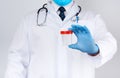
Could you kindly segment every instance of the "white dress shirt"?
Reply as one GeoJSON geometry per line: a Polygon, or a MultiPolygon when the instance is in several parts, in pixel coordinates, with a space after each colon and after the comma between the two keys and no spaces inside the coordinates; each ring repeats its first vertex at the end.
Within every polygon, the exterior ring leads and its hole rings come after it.
{"type": "MultiPolygon", "coordinates": [[[[66,11],[65,12],[65,16],[69,15],[68,14],[67,11],[68,13],[70,9],[73,5],[74,1],[71,1],[68,5],[64,6],[63,7],[64,7],[66,11]]],[[[62,7],[60,6],[58,5],[53,1],[52,0],[52,4],[57,14],[59,15],[60,12],[58,11],[59,7],[62,7]]]]}

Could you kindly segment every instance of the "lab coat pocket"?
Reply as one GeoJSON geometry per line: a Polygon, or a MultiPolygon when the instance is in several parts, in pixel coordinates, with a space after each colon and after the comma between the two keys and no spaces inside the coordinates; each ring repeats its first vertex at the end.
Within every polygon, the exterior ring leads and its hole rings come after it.
{"type": "Polygon", "coordinates": [[[81,51],[69,48],[70,47],[66,47],[67,53],[67,58],[68,62],[67,60],[68,66],[69,75],[70,77],[68,78],[80,78],[78,77],[85,78],[83,76],[84,72],[83,74],[84,68],[84,62],[83,53],[81,51]]]}

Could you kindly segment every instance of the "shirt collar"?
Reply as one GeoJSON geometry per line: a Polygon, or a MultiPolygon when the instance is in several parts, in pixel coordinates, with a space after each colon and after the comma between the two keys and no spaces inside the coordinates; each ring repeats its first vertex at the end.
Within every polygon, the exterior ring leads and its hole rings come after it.
{"type": "MultiPolygon", "coordinates": [[[[64,7],[66,11],[66,12],[72,7],[73,3],[73,0],[72,2],[65,6],[64,7]]],[[[56,2],[52,1],[53,6],[56,12],[57,12],[60,6],[55,3],[56,2]]]]}

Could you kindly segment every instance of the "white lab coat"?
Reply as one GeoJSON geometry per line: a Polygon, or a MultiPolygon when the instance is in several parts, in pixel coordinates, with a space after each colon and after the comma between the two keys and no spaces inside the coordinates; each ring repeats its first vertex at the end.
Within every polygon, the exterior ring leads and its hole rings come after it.
{"type": "MultiPolygon", "coordinates": [[[[63,45],[62,38],[60,34],[60,30],[62,29],[66,29],[72,26],[71,25],[71,24],[75,24],[75,21],[71,21],[75,18],[73,17],[78,11],[78,7],[75,3],[72,7],[69,13],[66,17],[64,21],[62,21],[55,11],[52,5],[52,3],[48,2],[47,6],[49,13],[48,11],[46,23],[42,26],[37,26],[36,22],[37,16],[36,18],[37,11],[35,11],[27,16],[22,22],[16,33],[10,48],[9,50],[7,72],[6,70],[5,78],[94,78],[95,74],[95,68],[100,66],[112,58],[115,53],[117,48],[116,41],[109,31],[108,32],[105,26],[104,22],[99,15],[94,14],[90,12],[82,12],[78,15],[80,16],[79,25],[86,25],[90,31],[97,45],[99,46],[100,54],[96,56],[91,56],[86,53],[81,52],[77,50],[71,49],[66,46],[63,45]]],[[[39,21],[43,21],[45,13],[40,13],[39,21]]],[[[74,34],[72,38],[74,44],[76,42],[76,38],[74,34]]]]}

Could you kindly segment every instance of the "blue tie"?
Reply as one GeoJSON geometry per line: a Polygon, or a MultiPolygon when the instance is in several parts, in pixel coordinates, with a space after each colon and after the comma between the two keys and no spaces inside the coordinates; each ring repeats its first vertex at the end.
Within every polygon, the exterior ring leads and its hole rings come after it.
{"type": "Polygon", "coordinates": [[[59,15],[62,21],[65,19],[65,13],[64,12],[66,11],[64,7],[61,7],[57,10],[61,12],[60,13],[59,15]]]}

